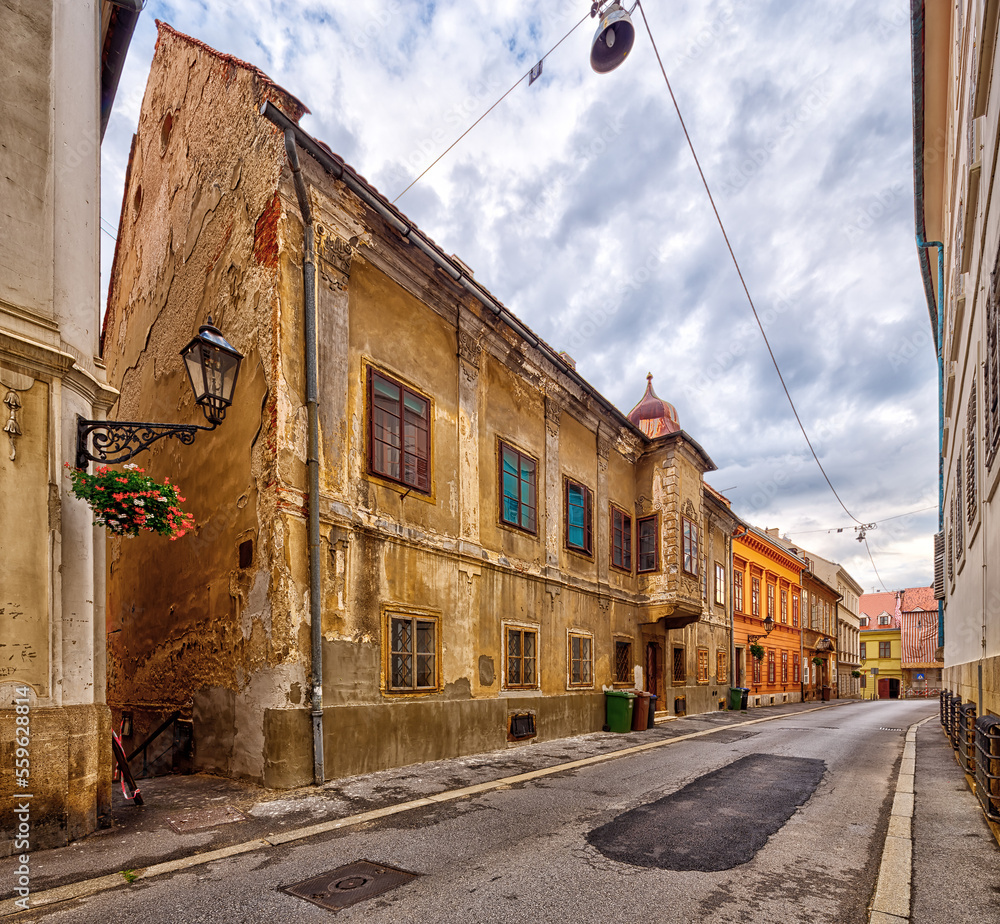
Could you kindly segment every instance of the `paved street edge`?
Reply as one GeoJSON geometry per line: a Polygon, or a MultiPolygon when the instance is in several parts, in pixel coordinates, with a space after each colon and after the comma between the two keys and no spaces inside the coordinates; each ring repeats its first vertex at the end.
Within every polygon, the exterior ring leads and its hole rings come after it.
{"type": "MultiPolygon", "coordinates": [[[[0,918],[27,914],[42,907],[81,898],[128,885],[133,882],[189,869],[233,856],[281,845],[432,805],[462,798],[633,755],[728,730],[734,727],[727,725],[626,748],[424,797],[354,815],[278,833],[211,851],[195,854],[130,871],[128,880],[122,871],[56,887],[33,895],[29,909],[25,910],[12,905],[0,912],[0,918]]],[[[851,704],[853,701],[820,706],[788,714],[769,716],[738,723],[739,727],[798,717],[809,713],[851,704]]],[[[902,919],[892,917],[876,918],[873,914],[871,921],[881,924],[902,919]]],[[[912,814],[912,761],[908,796],[912,814]]],[[[915,734],[916,724],[907,733],[907,745],[915,734]]],[[[909,870],[907,866],[907,907],[909,870]]],[[[897,786],[896,801],[901,795],[897,786]]]]}

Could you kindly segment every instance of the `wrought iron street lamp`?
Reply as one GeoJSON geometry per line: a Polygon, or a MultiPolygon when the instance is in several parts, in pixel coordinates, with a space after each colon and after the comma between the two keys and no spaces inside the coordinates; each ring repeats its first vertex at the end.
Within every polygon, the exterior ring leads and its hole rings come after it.
{"type": "Polygon", "coordinates": [[[765,630],[763,635],[748,635],[748,644],[753,645],[757,644],[762,639],[769,635],[775,626],[774,618],[769,614],[765,619],[763,625],[765,630]]]}
{"type": "Polygon", "coordinates": [[[186,445],[192,444],[198,431],[213,430],[225,419],[226,411],[231,404],[243,355],[226,341],[209,316],[207,323],[201,326],[198,334],[181,352],[197,404],[201,406],[210,426],[169,424],[131,421],[106,421],[77,419],[76,468],[86,468],[89,460],[112,464],[126,461],[162,438],[174,438],[186,445]],[[93,434],[93,450],[87,445],[93,434]]]}

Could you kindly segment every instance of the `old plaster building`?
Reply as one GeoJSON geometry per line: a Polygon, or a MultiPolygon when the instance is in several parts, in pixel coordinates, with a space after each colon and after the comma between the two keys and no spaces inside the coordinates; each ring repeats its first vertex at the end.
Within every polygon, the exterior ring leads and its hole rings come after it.
{"type": "Polygon", "coordinates": [[[729,668],[729,564],[733,514],[702,479],[714,463],[649,387],[629,417],[619,411],[578,376],[572,360],[547,346],[367,182],[297,124],[306,107],[252,67],[161,25],[129,167],[103,343],[112,381],[122,390],[117,415],[174,421],[193,414],[178,351],[208,315],[246,358],[225,425],[186,448],[163,441],[148,455],[150,471],[180,484],[199,526],[174,544],[155,536],[109,541],[108,688],[113,709],[133,711],[137,737],[175,709],[194,726],[194,765],[281,786],[601,729],[605,687],[645,687],[663,712],[715,710],[724,698],[729,668]]]}
{"type": "Polygon", "coordinates": [[[939,644],[943,644],[944,688],[975,704],[979,714],[1000,714],[1000,524],[996,492],[1000,476],[1000,208],[992,195],[1000,121],[1000,82],[996,82],[998,6],[986,0],[917,0],[912,4],[915,195],[915,212],[918,252],[939,368],[939,416],[942,469],[940,530],[936,550],[935,591],[944,604],[939,644]]]}
{"type": "Polygon", "coordinates": [[[114,399],[100,358],[99,250],[100,144],[139,5],[81,0],[72,3],[8,2],[1,3],[0,56],[3,78],[0,111],[0,392],[3,425],[0,440],[0,737],[2,741],[0,853],[22,853],[20,821],[27,825],[31,849],[63,844],[93,830],[110,808],[110,716],[105,702],[104,637],[105,561],[103,532],[94,529],[89,510],[70,495],[62,463],[74,460],[76,417],[102,418],[114,399]],[[15,794],[31,792],[29,819],[14,819],[15,794]]]}
{"type": "Polygon", "coordinates": [[[862,595],[859,605],[861,628],[861,649],[863,697],[867,699],[898,699],[902,692],[902,654],[900,592],[881,592],[862,595]]]}
{"type": "Polygon", "coordinates": [[[829,587],[836,590],[838,597],[836,601],[836,628],[830,631],[836,631],[836,691],[840,698],[860,698],[860,677],[853,677],[854,672],[860,673],[860,626],[859,603],[863,588],[842,565],[823,558],[810,551],[805,553],[810,561],[812,571],[829,587]]]}

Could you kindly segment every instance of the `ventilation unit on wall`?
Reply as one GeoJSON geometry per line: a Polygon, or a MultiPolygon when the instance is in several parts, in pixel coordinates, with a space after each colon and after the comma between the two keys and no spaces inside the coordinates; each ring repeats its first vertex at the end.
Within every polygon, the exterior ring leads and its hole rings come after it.
{"type": "Polygon", "coordinates": [[[536,737],[536,733],[535,714],[528,712],[526,713],[513,713],[508,716],[508,741],[515,741],[524,740],[536,737]]]}

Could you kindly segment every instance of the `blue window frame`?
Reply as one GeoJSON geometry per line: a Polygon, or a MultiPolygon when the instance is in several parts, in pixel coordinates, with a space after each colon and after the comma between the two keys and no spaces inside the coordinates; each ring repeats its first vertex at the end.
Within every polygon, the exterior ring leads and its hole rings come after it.
{"type": "Polygon", "coordinates": [[[533,534],[537,532],[537,468],[536,461],[513,447],[501,441],[500,446],[500,518],[503,523],[517,527],[533,534]]]}
{"type": "Polygon", "coordinates": [[[566,508],[565,512],[566,524],[566,544],[568,548],[591,555],[593,551],[592,542],[592,495],[588,487],[567,479],[565,496],[566,508]]]}

